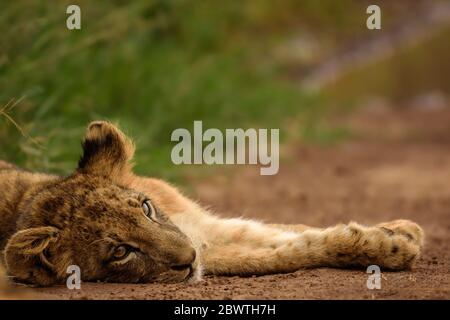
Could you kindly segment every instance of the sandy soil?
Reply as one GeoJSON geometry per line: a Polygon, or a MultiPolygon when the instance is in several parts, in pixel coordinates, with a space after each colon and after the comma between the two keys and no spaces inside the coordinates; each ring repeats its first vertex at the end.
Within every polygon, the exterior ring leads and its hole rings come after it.
{"type": "Polygon", "coordinates": [[[232,174],[221,174],[208,180],[194,181],[197,196],[202,203],[229,217],[240,215],[269,222],[286,223],[302,223],[320,227],[353,220],[367,225],[399,218],[411,219],[421,224],[426,231],[426,242],[422,256],[413,271],[397,272],[383,272],[381,290],[370,290],[366,288],[367,275],[364,270],[339,270],[327,268],[304,270],[289,274],[245,278],[233,277],[206,277],[201,283],[164,285],[153,284],[131,285],[83,283],[80,291],[70,291],[63,287],[36,289],[40,298],[49,299],[291,299],[450,299],[450,108],[410,108],[395,112],[385,108],[372,108],[361,112],[355,117],[338,119],[354,128],[357,137],[334,147],[308,147],[297,143],[287,150],[279,174],[273,177],[261,177],[256,167],[240,168],[232,174]]]}

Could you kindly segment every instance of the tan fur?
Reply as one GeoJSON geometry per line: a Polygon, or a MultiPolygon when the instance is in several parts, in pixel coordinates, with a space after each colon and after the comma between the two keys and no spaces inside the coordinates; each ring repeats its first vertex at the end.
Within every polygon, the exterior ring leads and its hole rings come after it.
{"type": "Polygon", "coordinates": [[[242,219],[222,219],[182,195],[176,188],[161,180],[133,175],[131,163],[134,150],[132,142],[116,127],[109,122],[97,121],[89,125],[84,142],[83,155],[74,174],[64,178],[26,172],[0,161],[0,188],[2,195],[0,206],[0,244],[4,251],[4,261],[9,275],[20,281],[36,285],[50,285],[64,282],[67,267],[72,264],[80,265],[84,281],[139,282],[162,281],[179,281],[199,278],[201,268],[207,274],[243,276],[290,272],[303,268],[324,266],[339,267],[364,267],[374,264],[386,269],[401,270],[410,268],[419,255],[423,242],[423,231],[417,224],[406,220],[398,220],[371,227],[363,226],[353,222],[324,229],[312,228],[302,225],[269,225],[242,219]],[[158,213],[156,218],[147,218],[142,211],[144,199],[149,199],[158,213]],[[112,259],[111,253],[125,243],[131,253],[121,260],[112,259]]]}

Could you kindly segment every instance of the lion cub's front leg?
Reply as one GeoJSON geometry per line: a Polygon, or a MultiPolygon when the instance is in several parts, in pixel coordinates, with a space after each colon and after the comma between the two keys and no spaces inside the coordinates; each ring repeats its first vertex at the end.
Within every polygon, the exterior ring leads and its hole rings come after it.
{"type": "Polygon", "coordinates": [[[346,225],[339,225],[325,229],[307,229],[301,232],[293,232],[285,231],[279,226],[273,227],[252,222],[238,220],[233,222],[235,229],[226,233],[219,227],[215,229],[220,232],[222,237],[220,241],[212,241],[202,254],[206,273],[233,275],[257,275],[295,271],[301,268],[306,268],[323,266],[340,267],[364,267],[374,264],[386,269],[398,270],[410,268],[419,255],[422,242],[423,232],[415,223],[403,220],[400,224],[395,222],[372,227],[367,227],[354,223],[346,225]]]}

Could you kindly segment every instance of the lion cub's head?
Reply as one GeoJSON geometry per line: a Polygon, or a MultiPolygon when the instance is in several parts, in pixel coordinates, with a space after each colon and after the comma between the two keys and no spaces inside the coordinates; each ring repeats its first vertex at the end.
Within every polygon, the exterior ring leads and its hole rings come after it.
{"type": "Polygon", "coordinates": [[[5,260],[9,273],[19,281],[44,286],[64,282],[68,275],[67,270],[68,266],[75,265],[79,267],[83,281],[136,282],[169,281],[182,281],[191,277],[194,273],[195,252],[190,241],[152,202],[151,196],[138,192],[127,187],[132,176],[130,161],[134,152],[133,144],[124,134],[108,122],[94,122],[89,125],[83,145],[83,155],[80,159],[78,169],[69,177],[49,182],[26,194],[19,207],[21,218],[18,223],[19,231],[11,237],[5,249],[5,260]]]}

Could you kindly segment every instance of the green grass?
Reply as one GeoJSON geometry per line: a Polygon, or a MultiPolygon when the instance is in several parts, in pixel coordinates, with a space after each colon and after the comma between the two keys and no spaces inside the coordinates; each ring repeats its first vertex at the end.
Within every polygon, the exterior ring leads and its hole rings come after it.
{"type": "Polygon", "coordinates": [[[87,123],[96,119],[107,119],[118,122],[137,142],[137,171],[169,178],[177,178],[180,169],[170,163],[170,133],[176,128],[191,127],[194,120],[203,120],[205,127],[280,127],[286,117],[299,114],[315,100],[294,86],[277,79],[277,67],[261,61],[253,62],[258,45],[249,46],[242,34],[229,35],[243,17],[237,5],[224,5],[218,10],[209,3],[192,7],[192,1],[136,1],[125,5],[120,1],[79,2],[82,9],[82,31],[68,31],[65,26],[65,9],[68,2],[18,1],[4,5],[0,13],[0,29],[6,31],[1,37],[0,76],[0,105],[6,105],[11,99],[20,100],[9,113],[29,136],[24,136],[4,117],[0,117],[0,157],[28,168],[68,174],[75,166],[80,152],[80,141],[87,123]]]}
{"type": "MultiPolygon", "coordinates": [[[[86,124],[91,120],[106,119],[118,122],[137,142],[137,171],[171,179],[180,177],[182,168],[173,165],[170,160],[170,135],[173,129],[182,127],[191,128],[194,120],[203,120],[205,127],[231,128],[246,127],[283,128],[287,120],[302,118],[303,128],[297,133],[314,142],[327,143],[346,136],[345,129],[329,130],[320,122],[327,109],[318,96],[304,92],[295,84],[282,79],[280,66],[274,64],[270,51],[274,44],[303,30],[318,30],[318,35],[330,34],[330,40],[348,38],[361,23],[363,2],[349,0],[337,1],[256,0],[232,1],[157,0],[40,1],[36,0],[16,0],[3,3],[0,14],[0,108],[10,101],[18,103],[8,112],[24,130],[26,137],[4,116],[0,116],[0,157],[30,169],[67,173],[74,169],[80,152],[80,143],[86,124]],[[65,27],[66,7],[70,4],[79,4],[82,12],[82,30],[70,31],[65,27]]],[[[286,131],[281,130],[282,139],[286,131]]]]}

